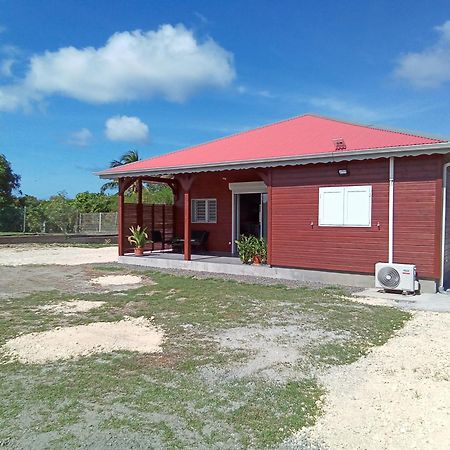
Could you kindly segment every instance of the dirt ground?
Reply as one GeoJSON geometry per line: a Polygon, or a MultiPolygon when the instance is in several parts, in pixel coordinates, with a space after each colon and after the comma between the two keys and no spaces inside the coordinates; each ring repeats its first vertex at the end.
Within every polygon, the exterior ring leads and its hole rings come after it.
{"type": "MultiPolygon", "coordinates": [[[[96,270],[95,266],[85,265],[74,266],[55,266],[45,265],[41,266],[37,265],[23,266],[18,267],[0,266],[0,299],[19,297],[35,292],[56,291],[75,294],[125,290],[136,286],[134,282],[129,284],[105,285],[100,282],[95,282],[96,278],[109,276],[103,272],[96,270]]],[[[127,268],[122,272],[126,274],[127,268]]]]}
{"type": "Polygon", "coordinates": [[[414,316],[396,336],[382,346],[373,348],[370,354],[350,365],[336,368],[321,376],[322,381],[327,389],[324,413],[313,427],[303,429],[292,437],[282,448],[357,449],[401,450],[450,449],[450,313],[415,312],[414,316]]]}
{"type": "Polygon", "coordinates": [[[16,266],[37,264],[42,265],[63,265],[67,266],[94,263],[105,263],[117,261],[117,246],[95,248],[77,247],[72,247],[56,245],[23,244],[21,245],[0,245],[0,266],[16,266]]]}
{"type": "MultiPolygon", "coordinates": [[[[358,449],[362,450],[413,449],[450,449],[450,314],[414,312],[412,319],[384,345],[373,347],[367,355],[348,365],[340,363],[325,370],[308,372],[307,377],[316,376],[326,393],[319,405],[324,405],[322,413],[314,424],[299,431],[293,430],[291,437],[284,441],[280,448],[311,450],[358,449]]],[[[199,342],[217,345],[225,352],[244,352],[248,358],[228,361],[226,365],[206,363],[198,369],[200,383],[204,382],[210,387],[252,379],[251,387],[260,382],[301,382],[305,375],[300,368],[309,368],[307,364],[299,364],[305,349],[318,342],[326,347],[329,341],[338,356],[340,345],[345,349],[350,336],[344,328],[338,333],[321,329],[319,311],[335,308],[341,318],[337,304],[318,303],[309,321],[302,323],[305,305],[285,302],[286,308],[293,308],[289,319],[284,314],[279,321],[273,315],[274,309],[268,310],[262,323],[246,324],[239,322],[242,312],[229,310],[228,304],[218,305],[218,317],[225,313],[228,321],[236,321],[234,326],[221,329],[212,328],[208,340],[204,335],[199,342]]],[[[52,291],[70,295],[110,293],[117,303],[126,290],[136,289],[136,283],[113,285],[92,280],[109,276],[129,276],[143,273],[129,268],[109,273],[90,263],[114,257],[112,250],[69,248],[52,249],[38,248],[28,251],[20,248],[0,248],[0,301],[7,302],[31,293],[52,291]],[[67,265],[51,265],[53,261],[67,265]]],[[[202,314],[210,320],[209,309],[215,305],[199,307],[191,314],[187,307],[187,294],[179,294],[180,288],[161,293],[150,278],[142,275],[142,286],[147,286],[149,290],[136,293],[129,301],[124,298],[123,312],[143,307],[143,301],[161,299],[160,318],[165,317],[168,327],[180,310],[188,315],[173,333],[171,338],[194,335],[200,328],[194,321],[202,314]]],[[[169,361],[181,350],[168,342],[167,355],[161,355],[169,361]]],[[[254,313],[259,315],[266,306],[264,302],[252,300],[254,313]]],[[[140,442],[140,435],[130,431],[124,442],[140,442]]],[[[365,305],[355,304],[352,314],[356,314],[365,305]]],[[[37,314],[56,314],[50,307],[37,314]]],[[[203,292],[199,289],[192,298],[202,297],[203,292]]],[[[118,268],[117,264],[108,264],[112,271],[118,268]]],[[[278,305],[282,312],[285,308],[281,300],[278,305]]],[[[51,341],[53,334],[42,335],[51,341]]],[[[110,311],[121,311],[118,305],[110,311]]],[[[211,357],[205,353],[206,362],[211,357]]],[[[126,444],[116,447],[127,448],[126,444]]],[[[114,443],[118,445],[117,434],[114,443]]]]}

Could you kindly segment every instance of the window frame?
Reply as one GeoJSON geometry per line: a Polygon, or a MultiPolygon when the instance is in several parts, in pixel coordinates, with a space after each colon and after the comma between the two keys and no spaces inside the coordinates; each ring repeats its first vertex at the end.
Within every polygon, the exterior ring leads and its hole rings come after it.
{"type": "Polygon", "coordinates": [[[192,198],[191,201],[191,223],[196,224],[198,223],[203,224],[217,224],[218,208],[218,203],[216,198],[192,198]],[[195,205],[199,201],[205,201],[205,220],[196,220],[195,205]],[[215,220],[213,221],[209,220],[210,202],[215,202],[215,220]]]}
{"type": "Polygon", "coordinates": [[[372,190],[372,185],[352,185],[350,186],[329,186],[319,187],[318,223],[319,227],[340,227],[351,228],[349,227],[358,228],[371,228],[372,224],[372,205],[373,201],[372,190]],[[347,220],[349,210],[348,193],[354,190],[361,190],[363,189],[366,191],[368,196],[368,221],[363,224],[348,223],[347,220]],[[323,194],[327,194],[327,191],[340,191],[342,200],[342,223],[331,224],[329,223],[325,223],[323,218],[324,214],[323,209],[325,206],[323,203],[323,194]]]}

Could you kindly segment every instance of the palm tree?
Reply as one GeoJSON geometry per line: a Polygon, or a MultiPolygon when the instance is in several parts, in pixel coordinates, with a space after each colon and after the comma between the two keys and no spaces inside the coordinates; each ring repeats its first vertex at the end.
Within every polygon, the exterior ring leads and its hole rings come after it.
{"type": "MultiPolygon", "coordinates": [[[[139,161],[139,153],[135,150],[130,150],[121,156],[119,160],[115,160],[111,161],[109,167],[112,168],[139,161]]],[[[101,186],[100,191],[101,193],[105,193],[106,191],[118,189],[118,181],[113,180],[108,182],[107,182],[101,186]]]]}

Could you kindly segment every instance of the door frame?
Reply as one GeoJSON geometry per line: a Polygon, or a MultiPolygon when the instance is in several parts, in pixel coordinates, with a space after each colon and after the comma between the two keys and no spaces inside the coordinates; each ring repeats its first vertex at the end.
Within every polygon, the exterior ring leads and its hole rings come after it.
{"type": "Polygon", "coordinates": [[[237,221],[239,218],[239,207],[238,209],[239,195],[242,194],[263,194],[268,192],[266,184],[262,181],[253,181],[251,182],[247,182],[229,183],[229,189],[231,190],[232,198],[232,208],[231,247],[232,255],[236,254],[236,246],[235,241],[237,238],[237,221]]]}

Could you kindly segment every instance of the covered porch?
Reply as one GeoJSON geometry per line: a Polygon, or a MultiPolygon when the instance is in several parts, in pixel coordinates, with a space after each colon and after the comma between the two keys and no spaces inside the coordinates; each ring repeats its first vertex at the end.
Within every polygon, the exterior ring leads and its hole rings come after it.
{"type": "MultiPolygon", "coordinates": [[[[129,227],[138,225],[146,228],[152,242],[145,247],[147,257],[151,256],[148,251],[158,251],[157,255],[171,261],[195,261],[214,258],[219,254],[230,259],[220,259],[221,264],[240,264],[235,243],[241,234],[252,235],[264,238],[267,244],[267,264],[271,264],[270,238],[271,220],[270,200],[271,196],[270,170],[259,171],[251,170],[208,172],[161,176],[128,176],[119,178],[119,202],[118,211],[119,257],[131,257],[132,247],[128,244],[129,227]],[[143,202],[143,183],[165,183],[173,192],[174,205],[150,205],[143,202]],[[134,204],[127,201],[126,191],[132,188],[136,194],[134,204]],[[196,245],[198,235],[207,237],[203,246],[196,245]]],[[[220,262],[216,260],[208,262],[220,262]]]]}

